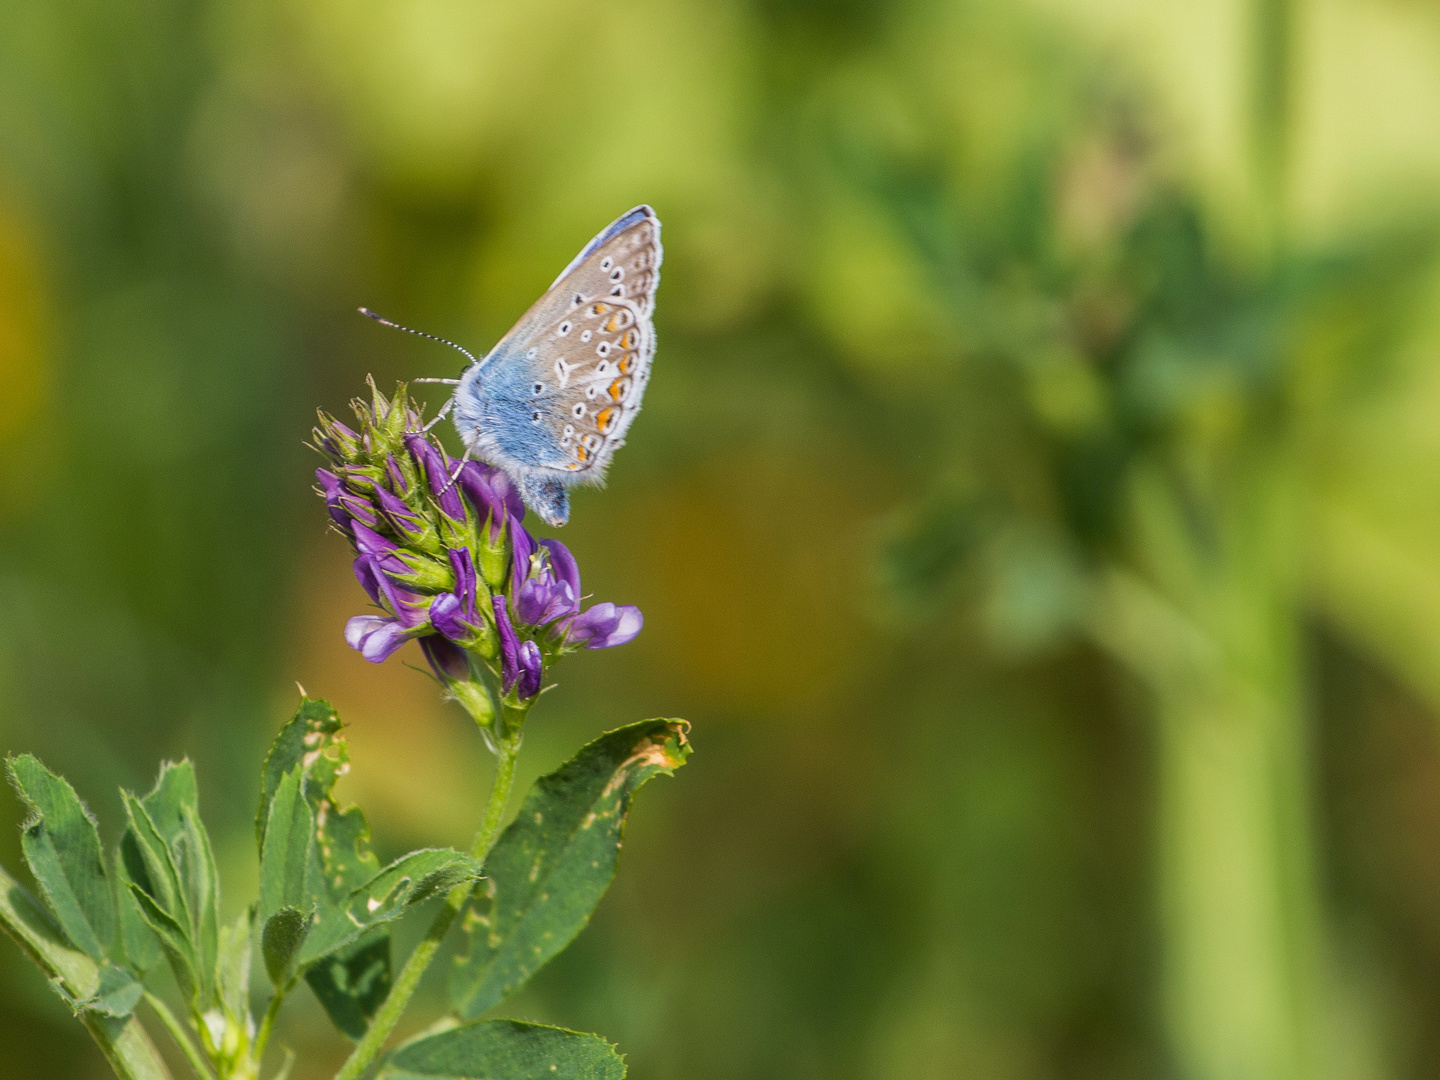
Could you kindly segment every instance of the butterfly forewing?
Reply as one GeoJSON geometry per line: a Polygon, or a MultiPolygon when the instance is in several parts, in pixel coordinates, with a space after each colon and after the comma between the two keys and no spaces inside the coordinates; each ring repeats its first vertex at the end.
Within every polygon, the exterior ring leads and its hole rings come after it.
{"type": "Polygon", "coordinates": [[[564,484],[599,478],[639,408],[655,347],[652,315],[662,253],[659,222],[648,207],[640,207],[616,221],[589,244],[481,364],[479,394],[486,407],[473,425],[457,414],[462,436],[477,454],[504,468],[553,470],[564,484]]]}

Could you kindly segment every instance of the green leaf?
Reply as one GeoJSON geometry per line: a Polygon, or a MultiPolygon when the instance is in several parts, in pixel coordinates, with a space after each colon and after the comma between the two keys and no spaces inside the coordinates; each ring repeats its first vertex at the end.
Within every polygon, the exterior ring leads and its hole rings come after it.
{"type": "MultiPolygon", "coordinates": [[[[0,867],[0,926],[41,970],[58,993],[67,1001],[82,1000],[92,995],[99,984],[99,973],[93,960],[67,942],[48,912],[0,867]]],[[[80,1018],[120,1080],[170,1080],[171,1075],[138,1019],[132,1015],[121,1020],[92,1012],[82,1012],[80,1018]]]]}
{"type": "Polygon", "coordinates": [[[196,1005],[211,999],[219,949],[219,883],[210,842],[198,815],[198,800],[193,769],[189,762],[163,764],[155,789],[142,799],[122,792],[128,823],[120,851],[129,890],[142,920],[159,939],[185,995],[196,1005]]]}
{"type": "Polygon", "coordinates": [[[232,1018],[241,1019],[249,1015],[249,991],[250,987],[251,939],[253,927],[253,909],[248,909],[239,915],[233,923],[220,926],[216,976],[217,988],[221,1002],[232,1018]]]}
{"type": "Polygon", "coordinates": [[[337,1028],[356,1042],[363,1036],[375,1014],[388,996],[392,982],[390,936],[382,929],[372,931],[350,946],[319,961],[307,970],[305,979],[337,1028]]]}
{"type": "MultiPolygon", "coordinates": [[[[333,708],[324,700],[303,698],[297,712],[277,736],[267,756],[261,779],[262,794],[256,829],[262,850],[274,803],[286,775],[300,767],[304,772],[303,793],[313,818],[323,889],[310,888],[317,910],[343,905],[352,893],[376,876],[382,868],[370,848],[370,832],[363,814],[356,806],[341,810],[332,797],[333,782],[348,769],[348,747],[340,734],[342,725],[333,708]]],[[[306,980],[336,1026],[352,1038],[360,1037],[391,986],[390,945],[386,929],[371,930],[355,943],[339,949],[304,972],[306,980]]]]}
{"type": "Polygon", "coordinates": [[[111,965],[101,968],[98,985],[92,995],[75,1003],[77,1011],[89,1011],[116,1018],[127,1017],[134,1009],[144,992],[143,985],[127,970],[111,965]]]}
{"type": "Polygon", "coordinates": [[[133,880],[126,864],[123,841],[115,853],[114,864],[119,922],[120,948],[125,966],[141,977],[155,966],[161,955],[160,943],[141,915],[135,901],[131,898],[130,890],[133,880]]]}
{"type": "Polygon", "coordinates": [[[22,848],[28,864],[48,904],[69,939],[96,962],[105,962],[114,946],[117,927],[116,905],[113,887],[109,881],[96,825],[67,780],[49,772],[33,755],[26,754],[7,760],[9,778],[31,813],[22,826],[22,848]]]}
{"type": "Polygon", "coordinates": [[[470,937],[470,954],[458,959],[450,980],[450,999],[460,1017],[472,1020],[492,1008],[520,986],[582,930],[615,874],[626,816],[635,791],[652,776],[671,773],[689,758],[688,723],[672,720],[650,720],[609,732],[582,749],[570,762],[536,782],[517,817],[500,838],[484,864],[486,879],[464,921],[470,937]]]}
{"type": "Polygon", "coordinates": [[[369,928],[397,919],[411,907],[479,876],[480,867],[476,860],[453,849],[421,849],[398,859],[349,896],[343,904],[321,914],[303,946],[300,959],[302,969],[331,953],[354,942],[369,928]]]}
{"type": "Polygon", "coordinates": [[[268,975],[277,989],[286,986],[294,977],[294,965],[304,941],[312,925],[312,913],[291,906],[282,907],[266,920],[262,934],[262,950],[268,975]]]}
{"type": "Polygon", "coordinates": [[[270,804],[284,777],[297,767],[302,766],[315,777],[314,790],[318,797],[327,797],[334,780],[349,763],[343,739],[337,738],[342,725],[332,706],[324,700],[304,697],[294,717],[280,730],[262,765],[261,799],[256,822],[257,846],[262,848],[270,811],[270,804]]]}
{"type": "Polygon", "coordinates": [[[304,778],[303,767],[298,766],[283,777],[270,802],[270,811],[261,854],[259,912],[262,923],[268,924],[271,917],[284,908],[311,910],[315,907],[314,889],[324,891],[318,879],[318,854],[315,849],[314,816],[303,794],[304,778]]]}
{"type": "Polygon", "coordinates": [[[494,1020],[469,1023],[414,1041],[394,1051],[380,1074],[387,1080],[579,1080],[623,1080],[627,1071],[623,1059],[614,1047],[596,1035],[510,1020],[494,1020]]]}

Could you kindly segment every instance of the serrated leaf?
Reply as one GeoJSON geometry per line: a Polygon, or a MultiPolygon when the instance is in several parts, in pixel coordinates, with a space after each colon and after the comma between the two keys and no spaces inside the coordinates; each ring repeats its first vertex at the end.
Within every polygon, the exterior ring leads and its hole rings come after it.
{"type": "Polygon", "coordinates": [[[334,779],[343,772],[348,759],[343,739],[337,738],[342,725],[332,706],[324,700],[305,697],[291,720],[283,727],[273,742],[262,767],[261,798],[256,820],[257,846],[263,848],[264,835],[269,818],[270,804],[284,777],[298,766],[304,766],[315,778],[314,790],[317,797],[328,797],[334,779]]]}
{"type": "Polygon", "coordinates": [[[117,917],[113,887],[107,873],[96,824],[68,782],[47,770],[34,755],[24,754],[7,761],[10,780],[31,814],[22,826],[22,848],[28,864],[52,913],[70,940],[98,963],[106,961],[116,943],[117,917]]]}
{"type": "Polygon", "coordinates": [[[371,931],[353,944],[319,961],[307,970],[305,978],[336,1027],[344,1034],[357,1041],[363,1036],[375,1014],[388,996],[392,982],[390,936],[384,929],[371,931]]]}
{"type": "Polygon", "coordinates": [[[421,849],[396,860],[346,899],[345,903],[322,914],[311,931],[301,952],[300,963],[302,968],[355,941],[370,928],[396,919],[411,907],[479,876],[479,864],[470,857],[452,849],[421,849]]]}
{"type": "Polygon", "coordinates": [[[100,970],[98,986],[92,995],[75,1003],[77,1011],[88,1011],[115,1018],[127,1017],[134,1009],[144,992],[143,986],[130,972],[112,965],[107,965],[100,970]]]}
{"type": "Polygon", "coordinates": [[[654,719],[609,732],[588,745],[561,768],[535,782],[514,822],[507,828],[485,862],[485,883],[472,900],[464,922],[471,941],[468,955],[458,958],[450,980],[450,1000],[461,1018],[474,1019],[502,1001],[580,933],[614,877],[628,809],[636,790],[652,776],[673,773],[690,755],[686,722],[654,719]]]}
{"type": "Polygon", "coordinates": [[[310,911],[292,907],[282,907],[266,920],[262,933],[262,950],[268,974],[273,984],[278,988],[285,986],[294,978],[294,964],[312,924],[312,916],[310,911]]]}
{"type": "Polygon", "coordinates": [[[511,1020],[493,1020],[468,1023],[434,1035],[421,1038],[395,1050],[380,1073],[385,1080],[623,1080],[627,1071],[623,1059],[614,1047],[596,1035],[511,1020]]]}

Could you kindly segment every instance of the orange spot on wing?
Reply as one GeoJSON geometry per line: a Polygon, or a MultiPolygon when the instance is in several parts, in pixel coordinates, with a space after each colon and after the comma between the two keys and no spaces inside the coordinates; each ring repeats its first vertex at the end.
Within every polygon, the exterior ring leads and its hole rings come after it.
{"type": "Polygon", "coordinates": [[[632,358],[628,353],[617,360],[617,368],[621,374],[629,374],[632,366],[632,358]]]}
{"type": "Polygon", "coordinates": [[[606,408],[596,415],[596,419],[598,430],[602,433],[607,433],[613,425],[615,418],[615,409],[611,408],[606,408]]]}

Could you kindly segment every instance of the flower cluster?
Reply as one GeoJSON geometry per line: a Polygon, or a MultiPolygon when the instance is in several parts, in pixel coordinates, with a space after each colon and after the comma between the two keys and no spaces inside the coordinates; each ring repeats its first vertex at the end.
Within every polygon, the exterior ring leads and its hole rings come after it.
{"type": "Polygon", "coordinates": [[[402,386],[391,400],[374,391],[372,403],[354,402],[358,432],[321,412],[315,445],[331,462],[316,473],[334,525],[353,543],[355,575],[381,613],[354,616],[346,625],[346,641],[369,661],[381,663],[408,640],[416,639],[436,675],[454,691],[477,686],[487,668],[498,682],[504,703],[523,708],[540,693],[547,664],[567,651],[604,648],[628,642],[638,634],[644,621],[638,608],[601,602],[583,611],[578,565],[566,546],[553,539],[536,540],[522,525],[526,508],[505,472],[471,460],[460,465],[420,431],[420,417],[410,406],[402,386]]]}

